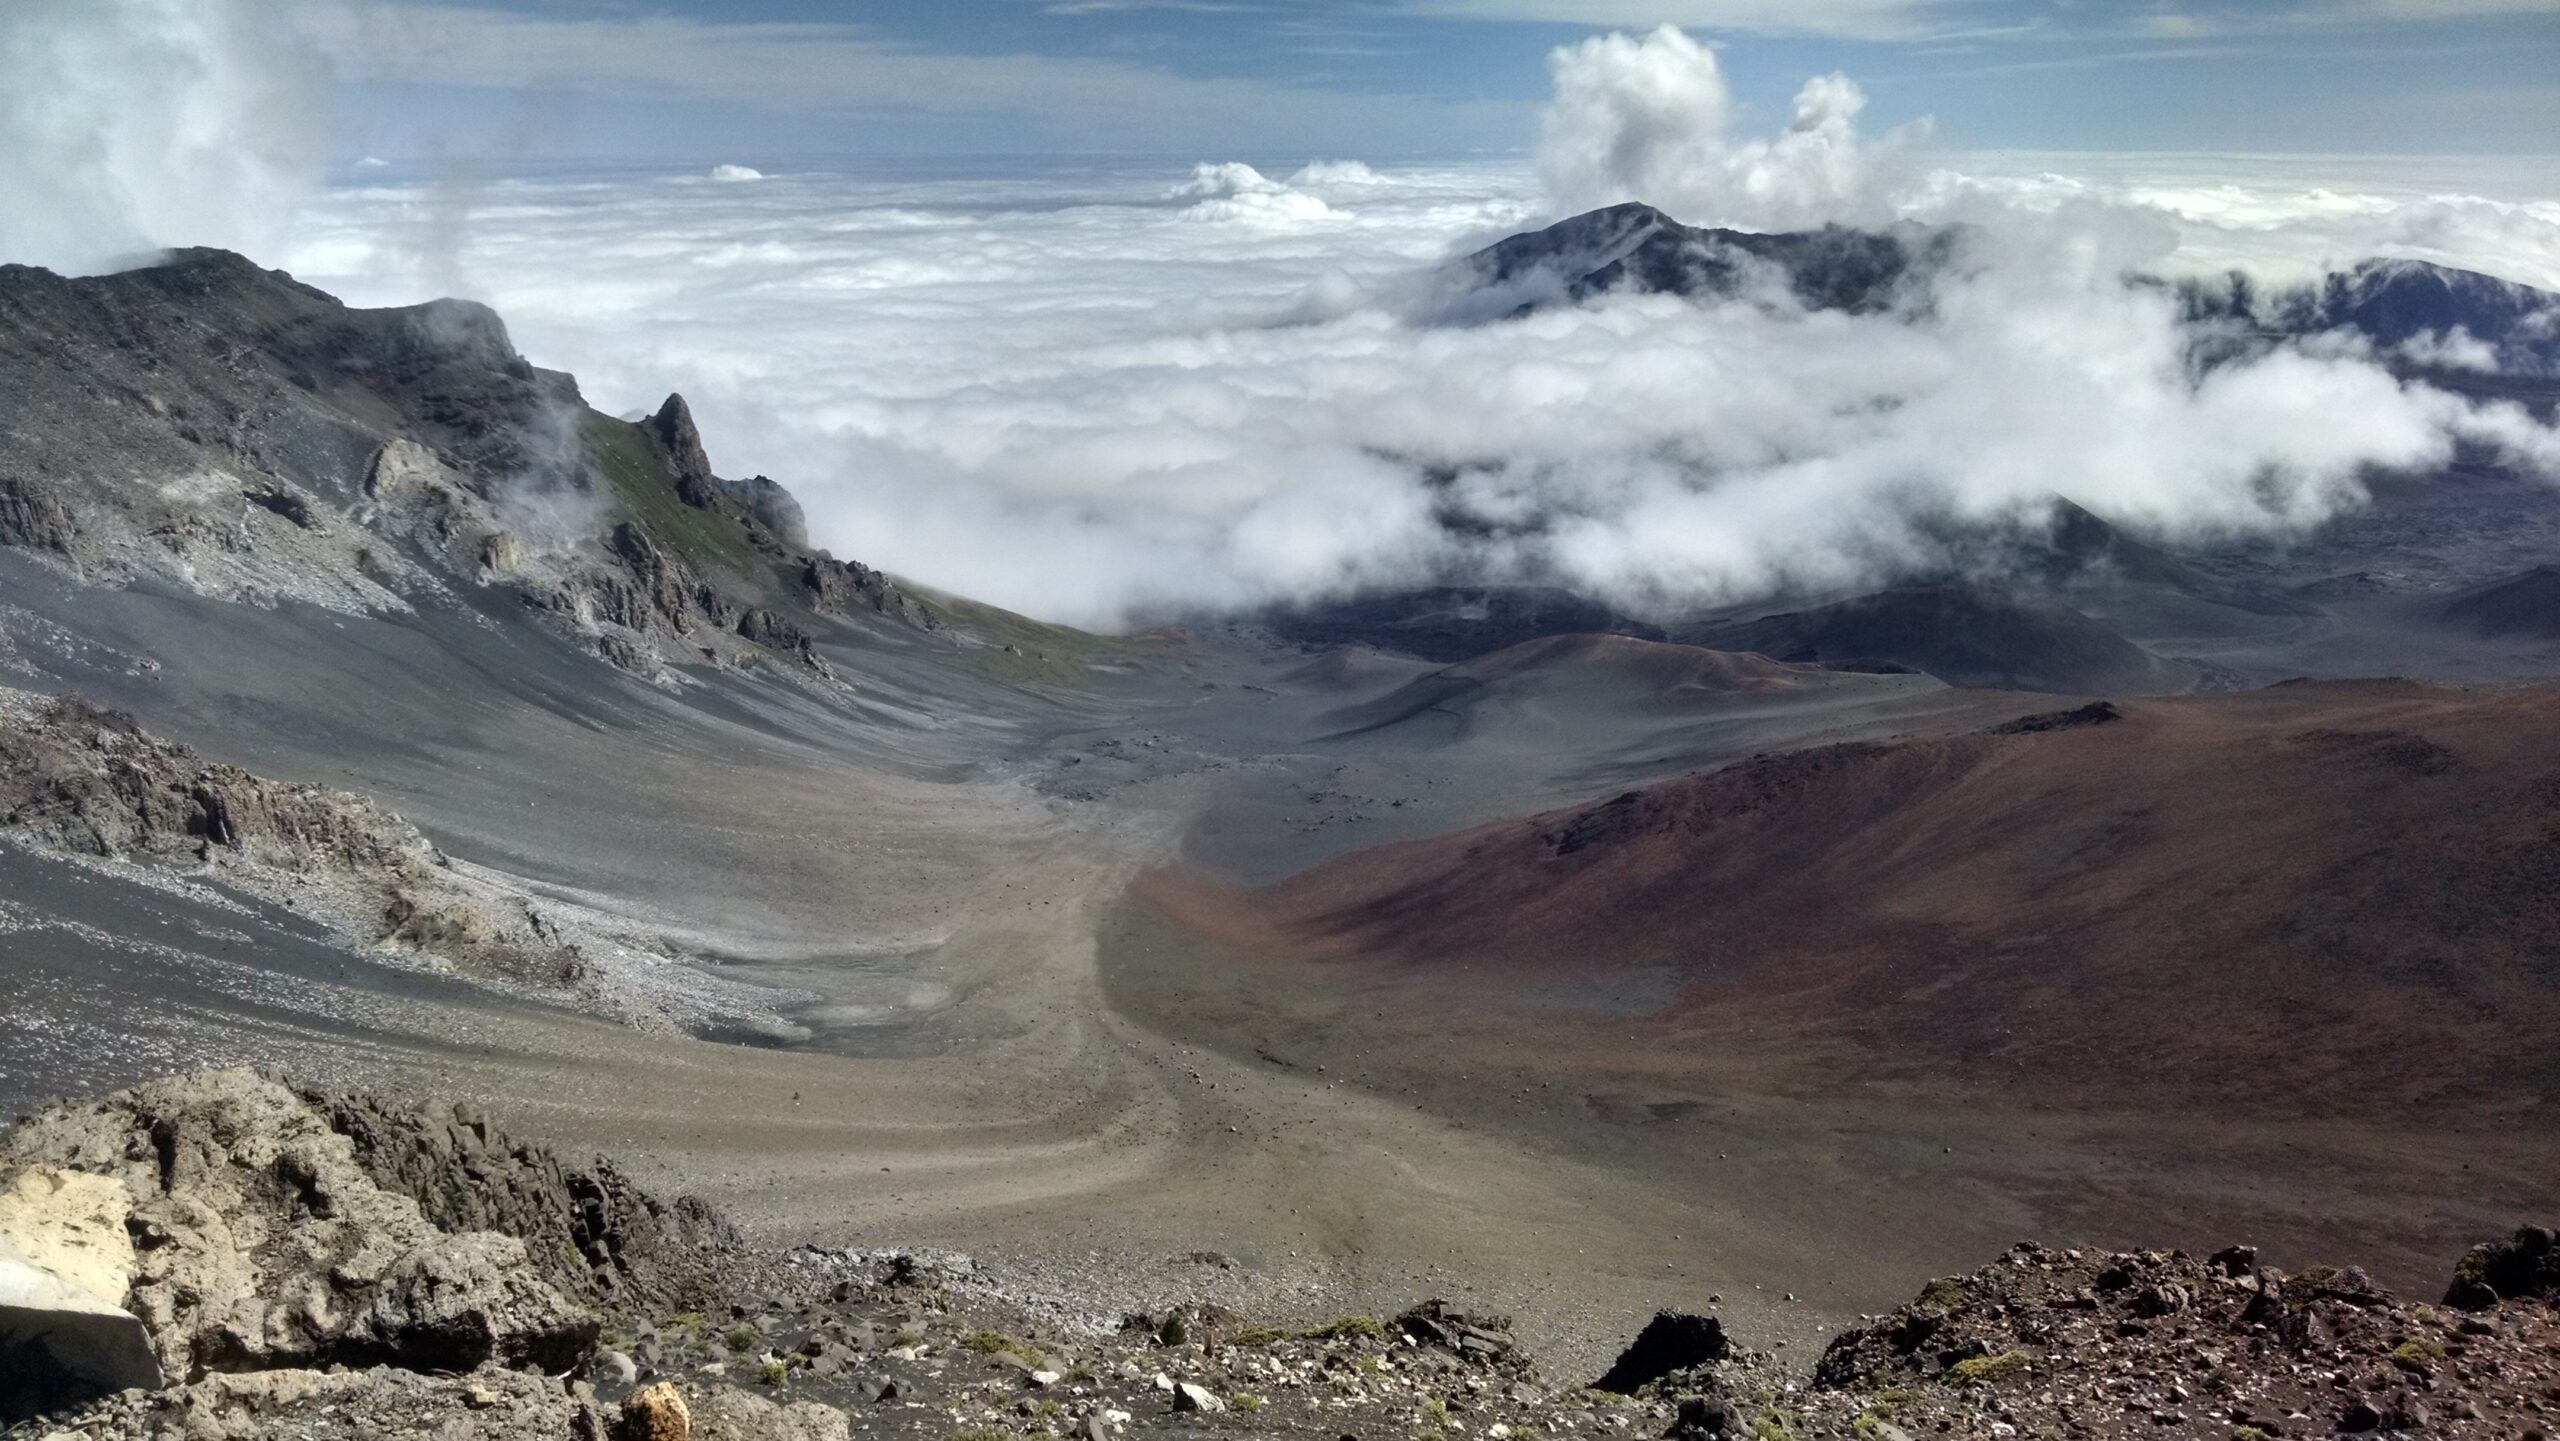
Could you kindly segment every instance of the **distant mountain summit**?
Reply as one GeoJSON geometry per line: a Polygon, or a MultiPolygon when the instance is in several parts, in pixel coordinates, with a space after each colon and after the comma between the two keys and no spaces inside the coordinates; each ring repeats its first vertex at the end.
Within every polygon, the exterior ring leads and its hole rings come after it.
{"type": "MultiPolygon", "coordinates": [[[[1874,314],[1906,303],[1957,260],[1967,229],[1903,224],[1876,231],[1833,226],[1810,231],[1769,233],[1688,226],[1647,204],[1630,202],[1585,213],[1504,240],[1461,259],[1454,268],[1467,291],[1453,318],[1489,319],[1620,292],[1724,299],[1754,293],[1788,293],[1805,308],[1874,314]]],[[[2307,286],[2270,291],[2244,273],[2174,287],[2190,324],[2237,323],[2263,337],[2295,337],[2345,330],[2422,367],[2560,372],[2560,295],[2489,275],[2396,257],[2368,260],[2307,286]]]]}
{"type": "Polygon", "coordinates": [[[2347,330],[2422,366],[2532,374],[2560,374],[2560,295],[2494,276],[2415,260],[2373,258],[2307,286],[2262,293],[2246,274],[2235,273],[2213,284],[2189,283],[2179,289],[2189,322],[2237,322],[2266,335],[2300,336],[2347,330]]]}
{"type": "Polygon", "coordinates": [[[1869,312],[1890,308],[1910,278],[1933,271],[1951,256],[1959,231],[1911,226],[1872,232],[1833,226],[1810,232],[1770,234],[1686,226],[1647,204],[1627,203],[1572,217],[1540,230],[1512,236],[1461,261],[1461,271],[1472,271],[1482,292],[1514,311],[1557,302],[1576,303],[1615,291],[1697,297],[1732,297],[1760,284],[1782,287],[1808,308],[1869,312]]]}

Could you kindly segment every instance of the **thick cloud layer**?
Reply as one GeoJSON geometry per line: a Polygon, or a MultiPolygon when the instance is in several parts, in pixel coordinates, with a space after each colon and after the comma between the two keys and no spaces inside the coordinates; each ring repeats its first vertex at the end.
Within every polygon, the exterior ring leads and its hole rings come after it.
{"type": "MultiPolygon", "coordinates": [[[[2364,467],[2438,465],[2462,436],[2547,456],[2548,432],[2398,383],[2352,350],[2284,354],[2196,379],[2166,299],[2120,283],[2125,270],[2241,260],[2282,271],[2394,248],[2429,197],[2365,196],[2341,222],[2299,177],[2231,186],[2206,173],[2181,184],[2252,217],[2234,225],[2136,200],[2122,183],[1983,177],[1931,181],[1953,209],[1993,219],[1972,278],[1947,286],[1920,322],[1630,296],[1471,328],[1416,325],[1401,302],[1411,276],[1553,209],[1521,166],[1362,170],[1216,165],[1187,176],[1148,168],[934,181],[778,173],[751,187],[684,179],[479,186],[452,257],[466,286],[502,307],[537,360],[578,370],[599,403],[627,413],[684,389],[724,471],[771,473],[803,494],[822,543],[926,580],[1048,617],[1095,624],[1448,574],[1560,577],[1632,604],[1678,605],[1880,579],[1917,560],[1930,519],[2020,512],[2059,489],[2120,518],[2188,536],[2300,527],[2359,500],[2364,467]],[[2290,210],[2317,222],[2303,232],[2260,220],[2290,210]]],[[[338,193],[292,259],[305,277],[371,301],[414,298],[427,283],[417,235],[443,233],[452,189],[421,184],[338,193]]],[[[2474,203],[2560,259],[2560,225],[2495,200],[2474,203]]]]}
{"type": "Polygon", "coordinates": [[[325,151],[326,72],[270,0],[9,0],[0,6],[0,258],[74,272],[112,268],[156,247],[198,243],[272,254],[295,200],[316,180],[325,151]]]}
{"type": "MultiPolygon", "coordinates": [[[[13,126],[56,124],[60,172],[0,171],[60,219],[0,232],[10,258],[98,257],[143,241],[226,240],[363,304],[459,292],[496,303],[535,360],[579,372],[597,403],[628,414],[685,391],[726,474],[770,473],[803,496],[816,538],[841,553],[1038,615],[1092,625],[1446,576],[1560,579],[1631,605],[1667,608],[1883,580],[1919,562],[1941,520],[2025,513],[2055,491],[2172,537],[2301,528],[2358,501],[2369,468],[2439,465],[2465,439],[2552,470],[2560,442],[2526,417],[2395,382],[2367,353],[2332,344],[2195,374],[2166,299],[2123,275],[2245,267],[2295,277],[2376,254],[2413,255],[2560,286],[2560,212],[2548,184],[2361,165],[1983,157],[1924,167],[1903,138],[1860,139],[1857,87],[1839,76],[1810,81],[1777,134],[1754,138],[1708,53],[1675,31],[1588,41],[1555,56],[1556,98],[1539,162],[1376,168],[1350,160],[1110,169],[1007,167],[951,177],[745,169],[531,181],[379,176],[292,213],[290,245],[208,230],[193,177],[152,188],[153,154],[121,128],[252,142],[291,131],[293,86],[239,58],[260,25],[232,2],[20,0],[3,65],[53,76],[66,35],[184,59],[126,117],[110,80],[13,126]],[[1907,218],[1978,226],[1965,263],[1919,319],[1802,313],[1776,295],[1716,305],[1631,295],[1472,326],[1423,324],[1426,275],[1452,255],[1575,207],[1644,197],[1692,221],[1773,226],[1907,218]]],[[[281,141],[205,162],[232,215],[279,223],[301,148],[281,141]]],[[[2434,354],[2477,364],[2479,348],[2440,336],[2434,354]]]]}

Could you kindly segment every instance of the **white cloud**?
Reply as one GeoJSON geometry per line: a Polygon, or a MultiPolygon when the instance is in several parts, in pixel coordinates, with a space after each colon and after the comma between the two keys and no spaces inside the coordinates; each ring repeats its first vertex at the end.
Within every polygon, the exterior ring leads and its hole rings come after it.
{"type": "Polygon", "coordinates": [[[1500,21],[1521,21],[1636,28],[1668,25],[1762,35],[1815,36],[1871,40],[1909,40],[1971,27],[1992,7],[1983,0],[1416,0],[1405,8],[1420,15],[1500,21]]]}
{"type": "Polygon", "coordinates": [[[710,174],[710,180],[723,183],[750,183],[760,181],[766,178],[762,172],[751,167],[735,164],[722,164],[714,167],[710,174]]]}
{"type": "MultiPolygon", "coordinates": [[[[1297,188],[1236,166],[1185,175],[1106,167],[941,181],[795,174],[728,191],[683,183],[504,183],[483,194],[458,262],[538,362],[575,369],[598,404],[621,413],[684,390],[724,472],[773,474],[804,496],[821,543],[928,581],[1052,618],[1104,624],[1191,605],[1234,605],[1433,573],[1559,575],[1626,601],[1742,598],[1777,584],[1875,580],[1920,554],[1922,513],[2006,514],[2062,488],[2109,512],[2184,536],[2291,529],[2357,503],[2365,466],[2436,464],[2458,439],[2498,445],[2521,463],[2554,464],[2548,428],[2400,384],[2355,354],[2281,355],[2195,383],[2165,300],[2118,284],[2127,266],[2176,265],[2184,247],[2282,246],[2281,212],[2315,189],[2342,198],[2303,209],[2340,248],[2404,229],[2407,201],[2250,169],[2083,181],[2071,201],[2006,205],[1976,185],[1947,191],[1994,225],[1977,279],[1947,289],[1922,323],[1633,296],[1488,326],[1417,329],[1384,299],[1443,256],[1536,220],[1537,179],[1518,165],[1379,169],[1318,227],[1200,223],[1190,207],[1297,188]],[[2203,221],[2125,198],[2130,189],[2220,197],[2203,221]],[[1451,508],[1507,530],[1495,538],[1441,523],[1451,508]]],[[[381,187],[340,193],[310,219],[296,272],[369,301],[416,298],[422,287],[401,235],[432,191],[381,187]]],[[[2544,254],[2560,258],[2560,225],[2544,226],[2544,254]]]]}
{"type": "Polygon", "coordinates": [[[11,0],[0,8],[0,259],[80,271],[112,266],[155,247],[200,244],[269,252],[292,201],[317,179],[325,151],[327,70],[271,8],[254,0],[11,0]]]}
{"type": "Polygon", "coordinates": [[[1663,26],[1641,37],[1615,32],[1558,49],[1550,61],[1556,96],[1546,115],[1538,158],[1541,173],[1558,209],[1572,213],[1626,200],[1646,201],[1691,222],[1770,230],[1885,218],[1902,177],[1896,160],[1911,132],[1889,136],[1879,145],[1862,144],[1855,124],[1866,98],[1856,83],[1837,73],[1808,80],[1794,98],[1786,128],[1771,139],[1735,139],[1728,135],[1735,107],[1716,55],[1677,27],[1663,26]]]}
{"type": "Polygon", "coordinates": [[[1170,191],[1170,198],[1196,200],[1185,214],[1200,221],[1286,226],[1337,219],[1340,214],[1320,198],[1269,178],[1248,164],[1231,162],[1196,165],[1192,178],[1170,191]]]}

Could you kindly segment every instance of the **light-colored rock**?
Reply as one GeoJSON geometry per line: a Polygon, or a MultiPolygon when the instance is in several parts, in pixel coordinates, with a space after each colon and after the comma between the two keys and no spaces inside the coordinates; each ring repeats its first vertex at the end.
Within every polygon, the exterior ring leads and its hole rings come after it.
{"type": "Polygon", "coordinates": [[[1194,1383],[1181,1383],[1175,1388],[1173,1406],[1176,1411],[1209,1414],[1224,1412],[1227,1408],[1226,1403],[1212,1392],[1194,1383]]]}
{"type": "Polygon", "coordinates": [[[15,1420],[20,1409],[83,1399],[132,1387],[155,1388],[162,1384],[162,1371],[143,1325],[122,1304],[134,1272],[135,1260],[125,1223],[131,1207],[126,1188],[107,1178],[33,1165],[0,1179],[0,1423],[15,1420]]]}
{"type": "Polygon", "coordinates": [[[658,1382],[627,1397],[613,1431],[614,1441],[689,1441],[692,1427],[690,1406],[672,1383],[658,1382]]]}
{"type": "Polygon", "coordinates": [[[238,1070],[174,1077],[84,1105],[39,1113],[0,1140],[0,1175],[40,1164],[112,1179],[129,1195],[138,1247],[127,1303],[146,1329],[164,1372],[179,1381],[211,1372],[392,1362],[420,1370],[464,1372],[489,1362],[567,1370],[590,1354],[599,1323],[537,1276],[519,1239],[483,1230],[448,1234],[423,1217],[414,1199],[376,1186],[322,1113],[281,1084],[238,1070]]]}

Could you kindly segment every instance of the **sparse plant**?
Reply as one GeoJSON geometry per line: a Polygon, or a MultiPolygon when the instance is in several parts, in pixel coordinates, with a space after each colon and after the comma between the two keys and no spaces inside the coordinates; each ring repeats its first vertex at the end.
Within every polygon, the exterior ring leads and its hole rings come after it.
{"type": "Polygon", "coordinates": [[[1968,1358],[1957,1362],[1949,1368],[1949,1376],[1960,1384],[1985,1384],[1997,1382],[2018,1375],[2028,1368],[2031,1358],[2022,1350],[2011,1350],[1994,1355],[1968,1358]]]}
{"type": "Polygon", "coordinates": [[[964,1349],[983,1355],[1009,1354],[1029,1365],[1036,1367],[1044,1364],[1044,1358],[1038,1350],[1027,1343],[999,1332],[981,1330],[971,1332],[961,1337],[959,1343],[964,1349]]]}
{"type": "Polygon", "coordinates": [[[760,1382],[769,1387],[780,1387],[787,1381],[790,1367],[784,1360],[777,1358],[769,1358],[762,1363],[759,1374],[760,1382]]]}
{"type": "Polygon", "coordinates": [[[1383,1323],[1370,1316],[1353,1314],[1344,1316],[1300,1333],[1301,1339],[1320,1341],[1358,1340],[1381,1341],[1387,1339],[1388,1333],[1383,1323]]]}
{"type": "Polygon", "coordinates": [[[2391,1354],[2391,1361],[2401,1369],[2422,1376],[2430,1374],[2446,1354],[2442,1344],[2430,1338],[2415,1337],[2401,1343],[2391,1354]]]}
{"type": "Polygon", "coordinates": [[[724,1336],[724,1341],[729,1351],[742,1353],[752,1349],[761,1338],[761,1333],[751,1325],[741,1324],[731,1328],[724,1336]]]}
{"type": "Polygon", "coordinates": [[[1228,1397],[1228,1403],[1233,1409],[1247,1413],[1258,1411],[1265,1403],[1264,1398],[1256,1393],[1244,1392],[1237,1392],[1228,1397]]]}

